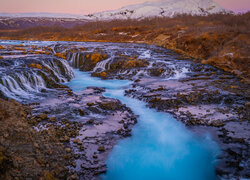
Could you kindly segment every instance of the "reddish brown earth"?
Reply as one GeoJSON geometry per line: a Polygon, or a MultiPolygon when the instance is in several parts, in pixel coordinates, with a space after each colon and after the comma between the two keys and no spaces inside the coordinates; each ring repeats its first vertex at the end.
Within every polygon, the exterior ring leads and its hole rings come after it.
{"type": "Polygon", "coordinates": [[[28,122],[28,116],[31,108],[22,105],[13,100],[9,101],[4,100],[0,98],[0,179],[23,179],[28,178],[54,179],[55,177],[60,178],[67,176],[68,172],[65,159],[67,155],[63,148],[63,145],[55,138],[55,134],[51,131],[43,131],[37,132],[28,122]]]}

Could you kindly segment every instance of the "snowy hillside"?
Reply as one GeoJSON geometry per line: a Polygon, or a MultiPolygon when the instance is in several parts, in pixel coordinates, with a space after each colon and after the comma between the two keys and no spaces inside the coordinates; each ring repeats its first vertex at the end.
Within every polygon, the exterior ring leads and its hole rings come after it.
{"type": "Polygon", "coordinates": [[[141,19],[147,17],[156,17],[154,16],[163,17],[173,17],[174,15],[181,14],[204,15],[223,12],[221,13],[232,12],[227,10],[226,10],[221,7],[216,3],[211,0],[163,0],[165,1],[153,2],[146,2],[142,4],[130,5],[117,10],[109,11],[102,12],[88,15],[91,19],[105,20],[118,19],[129,19],[127,18],[136,19],[141,19]]]}

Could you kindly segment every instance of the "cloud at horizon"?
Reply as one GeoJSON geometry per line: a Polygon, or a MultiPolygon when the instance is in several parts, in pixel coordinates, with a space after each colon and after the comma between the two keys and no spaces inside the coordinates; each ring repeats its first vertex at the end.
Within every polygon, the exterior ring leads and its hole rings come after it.
{"type": "MultiPolygon", "coordinates": [[[[1,0],[0,12],[15,13],[41,12],[58,13],[81,14],[86,14],[103,11],[117,9],[127,5],[134,4],[143,3],[147,0],[109,0],[103,1],[105,0],[94,0],[88,1],[90,0],[44,0],[40,1],[36,0],[1,0]]],[[[232,10],[236,12],[241,12],[250,11],[250,5],[249,0],[214,0],[224,8],[232,10]]],[[[148,0],[149,1],[160,1],[158,0],[148,0]]]]}

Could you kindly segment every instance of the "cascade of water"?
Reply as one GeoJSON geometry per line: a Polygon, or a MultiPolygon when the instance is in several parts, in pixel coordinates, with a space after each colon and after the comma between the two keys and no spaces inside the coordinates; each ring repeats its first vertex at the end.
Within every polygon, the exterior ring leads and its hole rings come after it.
{"type": "Polygon", "coordinates": [[[74,77],[74,73],[72,68],[70,66],[66,60],[62,60],[60,61],[63,65],[63,67],[66,73],[70,78],[69,80],[68,78],[68,81],[72,78],[74,77]]]}
{"type": "Polygon", "coordinates": [[[168,78],[169,79],[178,79],[186,77],[186,75],[189,71],[190,70],[186,67],[183,67],[183,68],[179,70],[177,68],[174,72],[174,75],[168,78]]]}
{"type": "Polygon", "coordinates": [[[45,62],[43,62],[43,66],[47,67],[52,70],[53,70],[54,75],[59,79],[59,82],[66,82],[73,78],[74,76],[74,74],[71,67],[69,65],[66,60],[49,60],[45,62]]]}
{"type": "MultiPolygon", "coordinates": [[[[63,82],[67,82],[74,77],[74,74],[71,67],[68,64],[66,60],[62,60],[48,59],[49,60],[40,61],[43,67],[46,67],[52,71],[48,72],[47,72],[43,70],[33,69],[28,69],[24,71],[21,71],[16,68],[13,69],[13,73],[11,74],[0,75],[0,91],[2,91],[5,96],[11,98],[18,100],[21,98],[25,99],[35,97],[34,93],[39,93],[42,89],[46,89],[47,88],[47,84],[45,79],[43,79],[47,76],[48,76],[56,82],[62,83],[63,82]]],[[[17,64],[23,63],[20,59],[20,62],[14,63],[17,64]]]]}
{"type": "Polygon", "coordinates": [[[139,57],[139,59],[151,58],[151,51],[149,50],[147,50],[143,52],[139,57]]]}
{"type": "Polygon", "coordinates": [[[69,63],[72,67],[76,68],[80,68],[79,67],[80,62],[79,64],[80,53],[73,53],[70,60],[69,59],[69,63]]]}
{"type": "Polygon", "coordinates": [[[98,62],[93,70],[94,71],[100,70],[103,71],[110,69],[110,62],[112,59],[112,57],[108,58],[108,59],[98,62]]]}
{"type": "Polygon", "coordinates": [[[27,98],[31,98],[35,92],[39,92],[42,89],[46,88],[46,87],[45,83],[41,76],[37,75],[37,74],[33,72],[29,74],[19,73],[18,73],[1,77],[0,82],[0,91],[2,91],[5,96],[15,99],[19,100],[19,97],[27,98]]]}

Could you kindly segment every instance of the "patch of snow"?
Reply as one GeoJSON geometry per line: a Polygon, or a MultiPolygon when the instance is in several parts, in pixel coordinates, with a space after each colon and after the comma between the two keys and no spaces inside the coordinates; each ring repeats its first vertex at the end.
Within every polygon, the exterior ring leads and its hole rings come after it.
{"type": "Polygon", "coordinates": [[[136,35],[130,36],[133,38],[138,37],[140,35],[138,34],[136,35]]]}
{"type": "Polygon", "coordinates": [[[129,33],[121,32],[120,31],[119,35],[127,35],[129,33]]]}
{"type": "Polygon", "coordinates": [[[233,57],[234,55],[234,53],[227,53],[223,55],[224,56],[222,57],[227,56],[233,57]]]}

